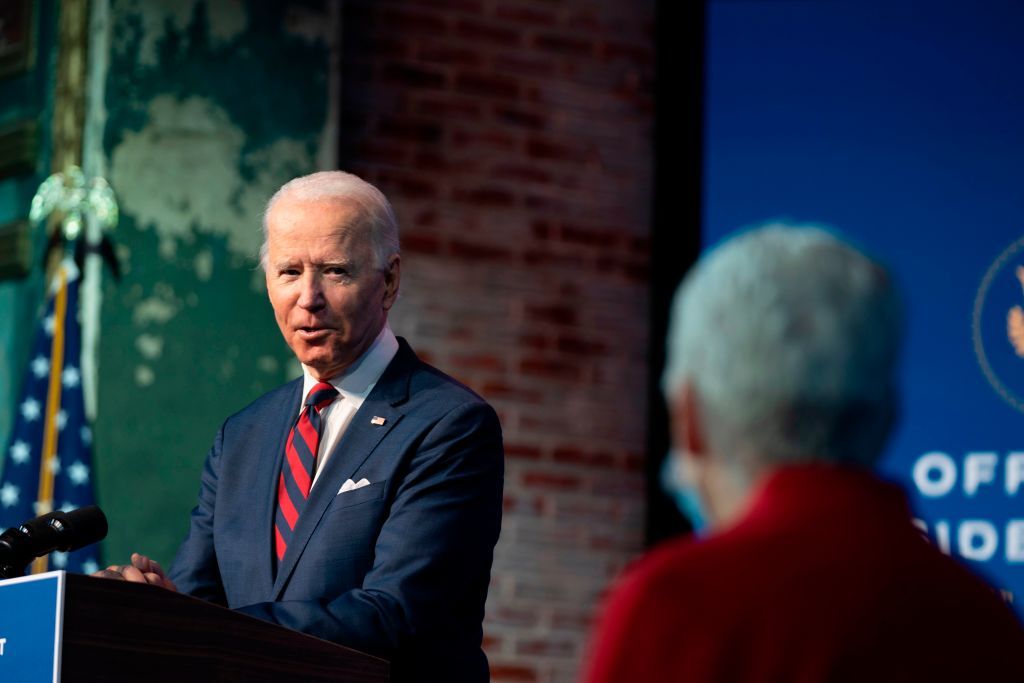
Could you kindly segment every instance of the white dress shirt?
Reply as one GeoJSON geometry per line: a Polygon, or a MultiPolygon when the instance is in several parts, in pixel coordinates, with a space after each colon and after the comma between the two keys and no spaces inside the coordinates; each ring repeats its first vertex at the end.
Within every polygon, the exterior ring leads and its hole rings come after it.
{"type": "MultiPolygon", "coordinates": [[[[314,485],[340,438],[398,350],[398,341],[386,322],[379,335],[363,355],[344,372],[326,380],[339,391],[339,396],[325,409],[321,411],[322,430],[313,480],[314,485]]],[[[296,418],[303,411],[305,398],[319,381],[313,377],[308,367],[303,366],[304,383],[296,418]]]]}

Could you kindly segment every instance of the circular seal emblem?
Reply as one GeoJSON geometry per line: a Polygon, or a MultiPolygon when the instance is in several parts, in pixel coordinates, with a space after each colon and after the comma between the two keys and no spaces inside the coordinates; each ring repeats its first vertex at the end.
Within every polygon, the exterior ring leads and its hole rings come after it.
{"type": "Polygon", "coordinates": [[[992,388],[1007,402],[1017,410],[1024,412],[1024,236],[1005,249],[988,269],[978,289],[973,306],[972,323],[973,348],[982,371],[992,388]]]}

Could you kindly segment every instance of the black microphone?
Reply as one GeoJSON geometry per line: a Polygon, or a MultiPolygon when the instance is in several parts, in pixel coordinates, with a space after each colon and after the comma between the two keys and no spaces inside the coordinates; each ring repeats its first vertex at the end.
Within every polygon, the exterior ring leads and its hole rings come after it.
{"type": "Polygon", "coordinates": [[[25,568],[33,559],[55,551],[70,552],[102,540],[107,535],[108,527],[106,516],[99,507],[93,505],[80,508],[70,512],[55,511],[28,521],[17,527],[10,528],[0,535],[0,578],[12,578],[24,575],[25,568]]]}

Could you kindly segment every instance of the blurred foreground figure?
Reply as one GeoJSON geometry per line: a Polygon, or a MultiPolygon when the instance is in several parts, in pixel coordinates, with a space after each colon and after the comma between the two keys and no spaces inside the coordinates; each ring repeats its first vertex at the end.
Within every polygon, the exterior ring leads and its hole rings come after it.
{"type": "Polygon", "coordinates": [[[703,258],[676,293],[663,386],[670,406],[679,494],[686,512],[702,512],[711,526],[706,533],[666,544],[638,562],[613,590],[592,644],[587,683],[638,681],[818,682],[860,681],[1024,681],[1024,636],[1014,615],[991,589],[929,543],[913,525],[902,492],[868,473],[894,424],[898,401],[896,381],[901,311],[888,272],[856,250],[820,229],[768,226],[734,238],[703,258]]]}

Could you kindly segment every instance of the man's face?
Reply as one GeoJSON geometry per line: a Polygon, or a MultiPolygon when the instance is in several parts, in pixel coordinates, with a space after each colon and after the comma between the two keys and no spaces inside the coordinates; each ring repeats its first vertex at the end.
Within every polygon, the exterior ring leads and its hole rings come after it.
{"type": "Polygon", "coordinates": [[[371,345],[382,328],[397,294],[400,274],[400,258],[395,254],[383,270],[375,263],[372,246],[356,206],[342,201],[301,201],[284,197],[275,204],[267,218],[267,240],[266,283],[275,318],[285,340],[301,363],[308,366],[316,379],[327,379],[341,373],[371,345]]]}

